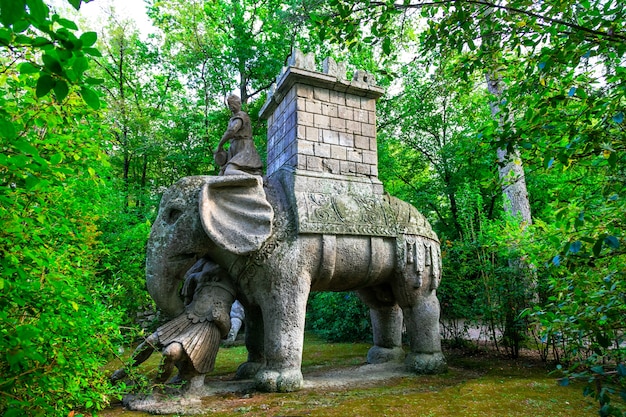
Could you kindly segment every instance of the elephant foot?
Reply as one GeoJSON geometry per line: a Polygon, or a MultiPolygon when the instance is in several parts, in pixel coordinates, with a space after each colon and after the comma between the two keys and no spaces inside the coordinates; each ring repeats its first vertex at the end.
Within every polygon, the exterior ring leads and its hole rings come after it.
{"type": "Polygon", "coordinates": [[[404,350],[400,347],[388,348],[378,346],[374,346],[368,351],[367,358],[367,362],[371,364],[377,364],[391,362],[399,362],[405,358],[405,354],[404,350]]]}
{"type": "Polygon", "coordinates": [[[261,368],[263,364],[256,362],[246,362],[241,364],[238,368],[236,372],[235,379],[241,380],[242,379],[250,379],[254,378],[261,368]]]}
{"type": "Polygon", "coordinates": [[[447,364],[445,358],[441,352],[429,353],[415,353],[411,352],[406,356],[405,363],[407,369],[418,374],[436,374],[445,373],[447,370],[447,364]]]}
{"type": "Polygon", "coordinates": [[[301,371],[298,369],[284,370],[280,371],[264,369],[258,372],[255,378],[256,388],[259,390],[267,392],[291,392],[300,390],[303,385],[303,377],[301,371]]]}

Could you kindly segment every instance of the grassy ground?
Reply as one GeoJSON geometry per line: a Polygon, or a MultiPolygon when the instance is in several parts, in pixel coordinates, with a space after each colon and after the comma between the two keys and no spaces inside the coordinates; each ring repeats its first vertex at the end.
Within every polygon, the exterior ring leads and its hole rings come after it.
{"type": "MultiPolygon", "coordinates": [[[[598,415],[593,399],[582,397],[582,386],[561,387],[549,376],[544,364],[529,355],[513,361],[486,351],[463,352],[457,351],[445,351],[450,369],[445,375],[429,376],[415,376],[395,378],[377,386],[354,389],[304,390],[295,393],[275,394],[253,392],[222,395],[204,398],[203,402],[207,411],[206,416],[265,416],[269,417],[304,416],[413,416],[417,417],[438,416],[470,416],[570,417],[598,415]]],[[[328,344],[307,333],[303,362],[303,374],[311,373],[363,364],[366,353],[370,346],[366,344],[328,344]]],[[[207,376],[207,381],[232,378],[237,366],[246,359],[245,347],[220,348],[214,372],[207,376]]],[[[107,417],[127,416],[142,417],[148,414],[126,411],[118,405],[98,414],[107,417]]],[[[158,358],[155,356],[141,371],[151,374],[156,369],[158,358]]]]}

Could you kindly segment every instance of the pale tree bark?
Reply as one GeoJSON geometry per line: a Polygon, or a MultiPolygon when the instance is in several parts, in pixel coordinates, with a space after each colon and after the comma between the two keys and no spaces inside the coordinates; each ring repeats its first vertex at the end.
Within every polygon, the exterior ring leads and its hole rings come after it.
{"type": "MultiPolygon", "coordinates": [[[[519,151],[515,148],[511,153],[505,148],[499,148],[497,151],[499,166],[499,176],[502,183],[502,190],[505,197],[505,211],[515,216],[520,216],[525,226],[531,224],[532,220],[529,199],[526,184],[523,165],[519,151]]],[[[499,101],[491,103],[491,113],[494,118],[498,118],[501,124],[504,122],[500,114],[499,103],[502,96],[502,83],[497,75],[487,74],[486,78],[488,91],[494,95],[499,101]]]]}
{"type": "MultiPolygon", "coordinates": [[[[508,296],[504,306],[505,310],[505,321],[504,336],[508,341],[511,355],[517,358],[526,329],[524,320],[520,320],[518,314],[527,306],[529,302],[538,300],[537,287],[537,278],[528,264],[521,258],[512,258],[507,261],[512,274],[509,278],[509,285],[508,296]]],[[[499,175],[504,196],[504,210],[520,219],[522,230],[532,223],[528,191],[527,190],[523,165],[518,148],[511,149],[506,147],[497,149],[499,168],[499,175]]],[[[490,104],[492,116],[502,125],[505,121],[499,107],[503,93],[503,84],[497,73],[487,73],[486,78],[488,91],[497,98],[490,104]]]]}

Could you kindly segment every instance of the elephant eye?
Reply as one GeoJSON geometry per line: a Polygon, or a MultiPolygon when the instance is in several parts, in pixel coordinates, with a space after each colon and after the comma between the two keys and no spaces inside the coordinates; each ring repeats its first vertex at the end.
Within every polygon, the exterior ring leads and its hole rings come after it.
{"type": "Polygon", "coordinates": [[[183,213],[181,210],[174,208],[170,208],[165,214],[164,219],[167,224],[171,224],[175,223],[182,214],[183,213]]]}

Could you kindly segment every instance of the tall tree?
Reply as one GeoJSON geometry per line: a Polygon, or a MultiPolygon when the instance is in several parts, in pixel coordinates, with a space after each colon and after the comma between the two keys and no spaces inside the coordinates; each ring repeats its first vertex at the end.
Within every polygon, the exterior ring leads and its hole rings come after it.
{"type": "MultiPolygon", "coordinates": [[[[552,302],[538,313],[543,325],[566,339],[573,348],[568,359],[578,365],[588,365],[590,370],[585,376],[601,384],[590,387],[592,392],[605,381],[612,380],[602,369],[607,357],[619,366],[611,372],[624,394],[623,356],[607,348],[612,342],[623,343],[618,335],[624,328],[609,316],[595,317],[595,312],[605,311],[610,304],[623,312],[623,299],[615,305],[620,286],[616,279],[623,278],[626,230],[623,192],[623,167],[626,148],[624,116],[626,103],[624,84],[626,53],[626,4],[618,0],[553,1],[531,2],[524,0],[500,1],[457,1],[427,2],[422,0],[397,2],[339,0],[328,3],[327,10],[315,19],[321,33],[337,40],[358,40],[366,31],[374,35],[362,41],[381,44],[386,51],[393,51],[392,43],[402,37],[387,29],[413,12],[425,19],[420,37],[425,47],[443,55],[463,53],[457,73],[460,78],[489,74],[499,117],[481,131],[495,148],[504,149],[516,160],[516,152],[520,152],[527,166],[547,177],[560,175],[560,181],[548,192],[540,189],[540,195],[553,197],[542,205],[530,194],[530,202],[545,215],[537,229],[537,245],[526,247],[535,267],[550,264],[541,273],[549,280],[552,302]],[[588,175],[598,180],[598,187],[581,186],[588,175]],[[594,353],[588,357],[579,352],[590,352],[583,344],[589,342],[594,353]],[[545,211],[546,206],[553,210],[552,215],[545,211]],[[581,312],[582,304],[589,307],[581,312]]],[[[601,416],[614,412],[605,387],[594,392],[601,403],[601,416]]]]}
{"type": "Polygon", "coordinates": [[[238,1],[222,0],[213,2],[172,0],[152,2],[150,15],[157,26],[166,33],[166,46],[197,91],[207,113],[216,104],[220,103],[228,93],[236,91],[244,103],[269,87],[299,37],[299,28],[301,24],[288,13],[296,2],[262,1],[254,0],[238,1]]]}
{"type": "MultiPolygon", "coordinates": [[[[435,211],[439,222],[439,231],[449,239],[458,238],[461,234],[457,193],[466,183],[484,183],[493,174],[492,159],[485,155],[475,131],[488,114],[488,106],[481,104],[481,94],[472,83],[466,83],[466,89],[460,89],[457,81],[450,78],[449,69],[439,63],[434,68],[433,60],[413,60],[410,65],[403,66],[398,72],[402,85],[402,92],[381,104],[378,125],[380,142],[397,140],[404,146],[420,153],[427,164],[431,181],[413,190],[419,194],[420,203],[415,202],[415,196],[406,196],[421,208],[435,211]]],[[[493,193],[491,189],[483,189],[485,201],[491,201],[493,193]]],[[[411,179],[408,173],[398,175],[410,186],[411,179]]],[[[414,172],[415,167],[407,167],[409,172],[414,172]]]]}

